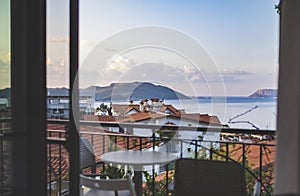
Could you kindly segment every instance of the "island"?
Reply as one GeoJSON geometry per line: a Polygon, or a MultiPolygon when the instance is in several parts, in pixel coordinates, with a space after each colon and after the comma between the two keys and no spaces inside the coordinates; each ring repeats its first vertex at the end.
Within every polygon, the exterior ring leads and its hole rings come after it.
{"type": "Polygon", "coordinates": [[[273,98],[277,97],[277,89],[260,89],[258,90],[249,96],[249,97],[254,98],[270,98],[274,97],[273,98]]]}

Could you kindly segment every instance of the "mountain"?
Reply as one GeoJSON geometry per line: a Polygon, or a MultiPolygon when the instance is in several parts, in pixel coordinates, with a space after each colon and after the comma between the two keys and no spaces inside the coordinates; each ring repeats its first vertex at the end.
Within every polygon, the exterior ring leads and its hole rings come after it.
{"type": "Polygon", "coordinates": [[[183,94],[164,86],[159,85],[155,85],[151,83],[147,82],[133,82],[131,83],[113,83],[108,86],[103,87],[95,86],[91,86],[85,89],[81,90],[80,94],[89,94],[94,96],[95,100],[102,101],[118,100],[122,100],[126,101],[130,99],[135,100],[149,99],[153,98],[168,99],[189,99],[189,97],[183,94]]]}
{"type": "Polygon", "coordinates": [[[260,89],[258,90],[254,93],[249,96],[249,97],[256,98],[260,98],[258,97],[264,98],[277,97],[277,90],[275,89],[260,89]]]}
{"type": "Polygon", "coordinates": [[[11,92],[10,88],[4,88],[6,89],[1,89],[0,92],[0,98],[10,98],[10,94],[11,92]]]}
{"type": "Polygon", "coordinates": [[[69,94],[69,89],[64,87],[60,88],[48,88],[47,91],[47,96],[68,96],[69,94]]]}
{"type": "MultiPolygon", "coordinates": [[[[84,89],[80,89],[80,96],[90,96],[94,97],[98,101],[105,101],[118,100],[127,101],[131,99],[134,100],[138,100],[155,98],[166,99],[189,99],[190,97],[164,86],[159,85],[155,85],[151,83],[147,82],[134,82],[130,83],[113,83],[108,86],[101,87],[99,86],[91,86],[84,89]]],[[[47,88],[47,96],[69,96],[69,88],[47,88]]],[[[10,97],[10,88],[0,90],[0,98],[6,98],[10,97]]]]}

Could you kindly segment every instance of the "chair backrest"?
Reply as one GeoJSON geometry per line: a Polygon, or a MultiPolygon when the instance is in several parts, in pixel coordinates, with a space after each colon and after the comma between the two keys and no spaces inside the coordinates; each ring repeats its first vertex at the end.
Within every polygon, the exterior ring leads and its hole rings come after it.
{"type": "Polygon", "coordinates": [[[80,168],[83,169],[89,167],[94,167],[96,162],[93,147],[89,140],[85,138],[81,137],[80,140],[80,168]]]}
{"type": "Polygon", "coordinates": [[[133,183],[130,177],[127,175],[125,179],[107,179],[109,180],[103,179],[97,179],[85,176],[81,174],[80,175],[80,182],[81,186],[84,186],[93,189],[97,189],[103,191],[116,191],[129,190],[131,196],[136,196],[136,194],[133,183]]]}
{"type": "Polygon", "coordinates": [[[246,190],[245,175],[243,167],[239,164],[234,162],[220,161],[203,160],[195,159],[189,159],[183,158],[175,161],[175,184],[174,188],[176,196],[199,195],[205,195],[216,196],[220,195],[241,196],[246,195],[246,190]]]}
{"type": "Polygon", "coordinates": [[[260,196],[261,194],[261,183],[260,182],[256,182],[254,186],[253,196],[260,196]]]}

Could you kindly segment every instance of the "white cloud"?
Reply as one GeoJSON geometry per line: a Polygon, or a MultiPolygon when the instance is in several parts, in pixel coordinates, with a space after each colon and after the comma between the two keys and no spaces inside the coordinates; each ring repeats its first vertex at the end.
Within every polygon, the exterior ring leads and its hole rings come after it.
{"type": "Polygon", "coordinates": [[[131,66],[135,65],[135,63],[133,59],[128,58],[124,56],[119,55],[119,56],[114,57],[110,60],[107,63],[107,71],[117,71],[121,73],[123,73],[127,72],[130,68],[131,66]]]}
{"type": "Polygon", "coordinates": [[[235,76],[233,75],[237,76],[244,75],[249,75],[253,74],[253,73],[243,70],[233,70],[223,69],[221,72],[221,74],[226,75],[231,75],[235,76]]]}
{"type": "Polygon", "coordinates": [[[69,43],[70,42],[70,38],[68,36],[67,38],[63,37],[54,37],[47,39],[47,42],[54,43],[69,43]]]}
{"type": "Polygon", "coordinates": [[[65,74],[68,67],[67,67],[64,59],[56,60],[51,60],[51,58],[47,58],[47,63],[48,71],[50,75],[57,74],[65,74]]]}

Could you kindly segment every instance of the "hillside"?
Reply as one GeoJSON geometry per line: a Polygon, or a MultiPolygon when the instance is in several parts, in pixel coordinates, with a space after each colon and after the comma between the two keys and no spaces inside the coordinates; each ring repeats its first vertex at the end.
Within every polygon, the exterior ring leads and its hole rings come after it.
{"type": "MultiPolygon", "coordinates": [[[[155,85],[151,83],[145,82],[134,82],[130,83],[112,83],[111,85],[102,87],[98,86],[91,86],[87,88],[80,90],[80,95],[85,96],[92,96],[98,101],[108,101],[115,100],[128,101],[129,99],[136,100],[149,99],[153,98],[168,99],[189,99],[189,97],[183,94],[164,86],[159,85],[155,85]]],[[[69,92],[69,88],[47,88],[47,96],[68,96],[69,92]]],[[[10,97],[10,88],[0,90],[0,98],[6,98],[10,97]]]]}
{"type": "Polygon", "coordinates": [[[121,100],[127,101],[128,99],[137,100],[154,98],[167,99],[189,99],[189,97],[176,91],[164,86],[159,85],[155,85],[151,83],[145,82],[134,82],[130,83],[112,83],[111,85],[103,87],[96,86],[92,86],[81,90],[81,93],[86,94],[93,94],[96,100],[100,101],[121,100]]]}
{"type": "Polygon", "coordinates": [[[249,96],[249,97],[256,98],[263,97],[261,98],[265,97],[263,98],[277,97],[277,90],[275,89],[260,89],[258,90],[254,93],[249,96]]]}

